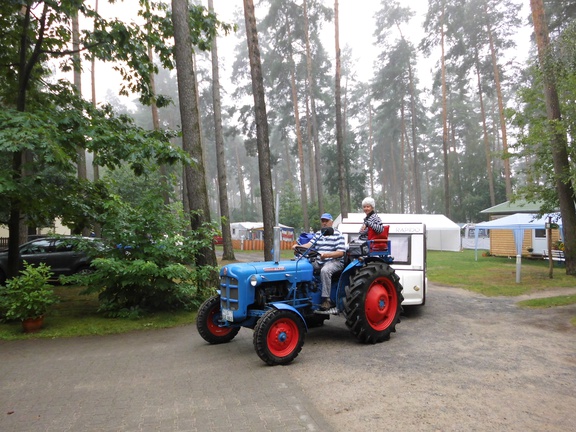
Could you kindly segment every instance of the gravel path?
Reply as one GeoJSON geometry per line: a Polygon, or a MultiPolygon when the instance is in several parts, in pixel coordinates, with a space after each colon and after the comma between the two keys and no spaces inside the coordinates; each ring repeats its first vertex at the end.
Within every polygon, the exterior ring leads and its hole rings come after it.
{"type": "MultiPolygon", "coordinates": [[[[576,315],[576,305],[544,310],[518,309],[513,298],[489,298],[454,288],[430,286],[427,304],[422,308],[411,310],[403,319],[390,341],[376,345],[361,345],[356,343],[339,317],[333,317],[323,328],[310,330],[302,354],[289,369],[319,411],[327,415],[335,431],[398,431],[562,431],[573,430],[576,423],[576,329],[570,325],[569,319],[576,315]]],[[[574,293],[575,289],[559,291],[574,293]]]]}
{"type": "MultiPolygon", "coordinates": [[[[529,298],[576,293],[576,288],[551,290],[530,295],[491,298],[456,288],[430,285],[426,306],[408,310],[390,341],[375,345],[360,345],[350,334],[341,317],[334,317],[321,328],[309,330],[304,348],[296,361],[286,368],[318,410],[326,416],[334,431],[547,431],[573,431],[576,424],[576,329],[569,321],[576,315],[576,305],[546,309],[520,309],[515,303],[529,298]]],[[[236,258],[242,261],[261,260],[263,255],[243,252],[236,258]]]]}

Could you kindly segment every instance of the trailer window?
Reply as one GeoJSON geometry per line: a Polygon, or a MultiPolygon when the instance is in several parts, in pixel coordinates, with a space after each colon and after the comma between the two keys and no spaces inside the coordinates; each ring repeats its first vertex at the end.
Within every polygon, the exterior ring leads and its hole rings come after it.
{"type": "Polygon", "coordinates": [[[394,258],[394,263],[401,264],[410,264],[411,260],[411,253],[410,246],[411,244],[409,235],[390,235],[389,238],[391,245],[391,254],[394,258]]]}

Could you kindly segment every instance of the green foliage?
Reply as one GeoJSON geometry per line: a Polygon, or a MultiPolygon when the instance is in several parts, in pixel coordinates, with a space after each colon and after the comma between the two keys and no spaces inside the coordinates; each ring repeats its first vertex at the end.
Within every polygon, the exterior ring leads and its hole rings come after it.
{"type": "Polygon", "coordinates": [[[509,114],[518,131],[515,157],[522,167],[521,174],[526,178],[519,190],[519,195],[529,200],[543,202],[542,212],[551,212],[559,208],[558,194],[556,188],[556,179],[566,184],[570,182],[576,183],[576,170],[573,162],[568,170],[560,174],[555,172],[552,154],[552,138],[556,132],[568,137],[568,158],[573,161],[576,157],[576,149],[573,144],[574,131],[576,130],[576,110],[574,102],[576,95],[576,29],[576,23],[570,23],[553,45],[549,55],[545,73],[551,74],[555,77],[562,115],[562,120],[553,122],[548,120],[543,93],[543,70],[535,64],[527,69],[523,84],[518,93],[519,109],[511,110],[509,114]]]}
{"type": "Polygon", "coordinates": [[[188,229],[189,219],[177,206],[164,206],[159,196],[151,193],[142,197],[140,203],[132,204],[113,196],[104,203],[100,217],[102,224],[102,234],[110,246],[92,261],[93,273],[63,277],[62,282],[85,285],[85,294],[97,293],[100,301],[100,311],[111,317],[137,317],[143,314],[163,310],[190,309],[202,301],[210,289],[208,282],[215,269],[208,266],[200,268],[193,265],[200,249],[211,245],[211,240],[216,231],[215,226],[206,226],[201,232],[193,232],[188,229]]]}
{"type": "Polygon", "coordinates": [[[23,320],[29,318],[38,318],[46,313],[50,305],[54,304],[57,300],[51,287],[48,283],[52,273],[47,265],[43,263],[36,267],[24,262],[24,268],[19,275],[8,280],[5,287],[0,292],[0,312],[9,320],[23,320]]]}
{"type": "Polygon", "coordinates": [[[281,188],[282,192],[280,195],[280,205],[279,214],[281,223],[294,227],[296,231],[303,230],[308,231],[308,227],[304,228],[303,225],[301,204],[301,200],[297,195],[292,182],[286,182],[283,188],[281,188]]]}
{"type": "Polygon", "coordinates": [[[99,184],[78,180],[74,164],[78,144],[96,154],[95,161],[101,166],[114,170],[126,163],[136,174],[144,174],[152,166],[179,162],[190,163],[189,157],[180,149],[172,146],[169,141],[176,134],[172,131],[149,131],[136,126],[131,118],[125,115],[117,115],[109,105],[96,108],[79,97],[67,83],[48,85],[35,102],[36,110],[23,112],[7,108],[0,111],[0,154],[28,151],[35,156],[27,159],[22,168],[28,175],[22,176],[12,169],[10,157],[5,157],[0,163],[0,197],[6,204],[6,213],[0,214],[0,221],[6,222],[10,203],[14,200],[19,200],[20,206],[32,225],[42,226],[57,217],[61,218],[74,230],[90,224],[97,216],[99,204],[107,193],[106,188],[99,184]]]}

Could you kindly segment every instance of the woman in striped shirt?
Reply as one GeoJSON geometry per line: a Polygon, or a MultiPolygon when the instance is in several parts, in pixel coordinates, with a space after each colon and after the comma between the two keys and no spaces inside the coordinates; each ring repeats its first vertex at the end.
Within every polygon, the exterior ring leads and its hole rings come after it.
{"type": "Polygon", "coordinates": [[[384,226],[380,218],[375,212],[375,200],[370,197],[366,197],[362,202],[363,211],[366,215],[364,222],[361,228],[359,238],[365,240],[368,236],[368,231],[370,227],[376,234],[380,234],[383,232],[384,226]]]}

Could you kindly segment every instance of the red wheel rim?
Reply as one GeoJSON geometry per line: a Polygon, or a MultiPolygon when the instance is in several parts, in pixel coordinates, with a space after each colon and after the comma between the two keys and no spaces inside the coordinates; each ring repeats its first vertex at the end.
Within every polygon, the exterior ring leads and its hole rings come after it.
{"type": "Polygon", "coordinates": [[[371,285],[366,295],[365,306],[365,315],[371,327],[377,331],[381,331],[387,328],[393,321],[397,312],[398,300],[396,290],[393,283],[387,278],[382,277],[375,280],[371,285]]]}
{"type": "Polygon", "coordinates": [[[297,325],[293,320],[286,318],[282,318],[273,323],[268,332],[267,341],[268,348],[271,354],[277,357],[283,357],[289,355],[297,346],[299,339],[299,330],[297,325]]]}
{"type": "Polygon", "coordinates": [[[207,327],[211,334],[218,336],[224,336],[228,334],[232,331],[232,327],[225,327],[218,325],[218,321],[221,315],[217,304],[208,314],[207,323],[207,327]]]}

